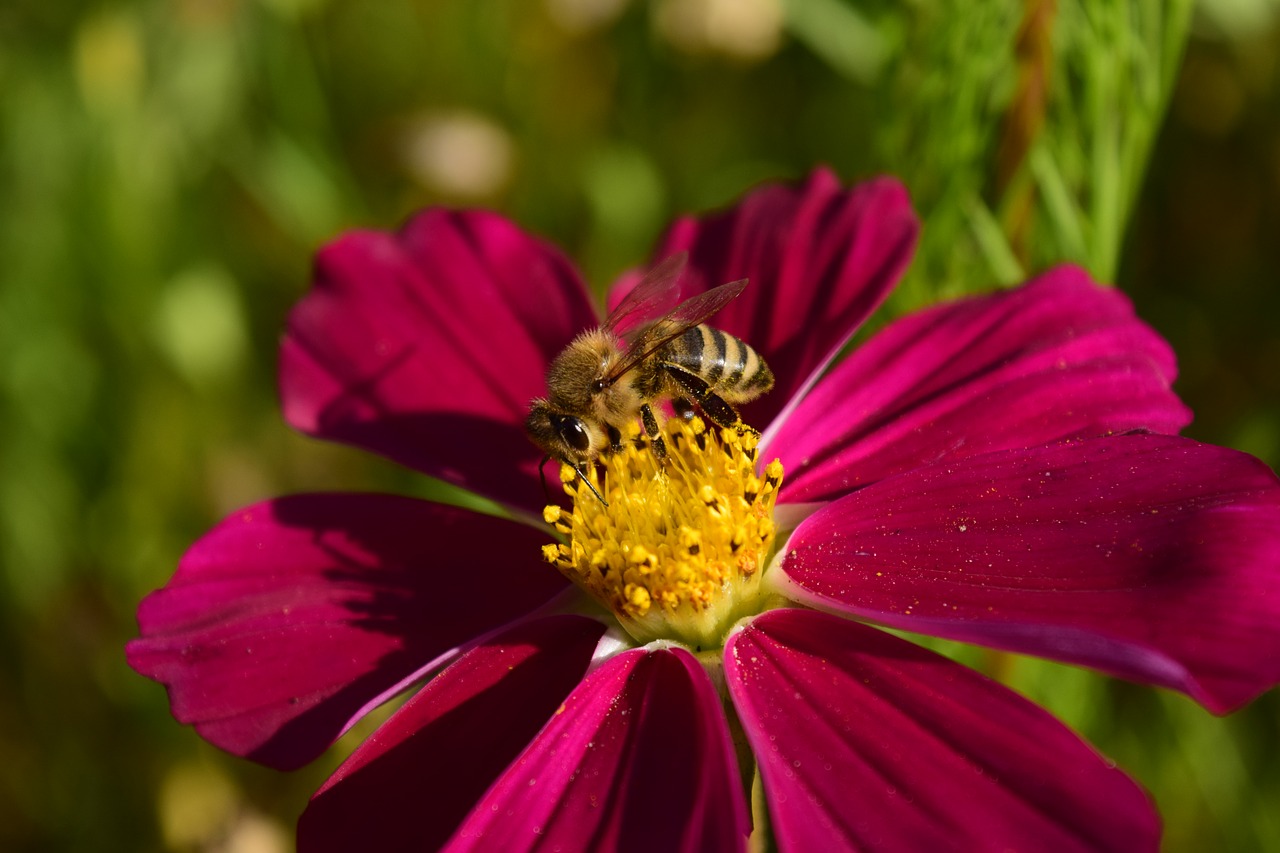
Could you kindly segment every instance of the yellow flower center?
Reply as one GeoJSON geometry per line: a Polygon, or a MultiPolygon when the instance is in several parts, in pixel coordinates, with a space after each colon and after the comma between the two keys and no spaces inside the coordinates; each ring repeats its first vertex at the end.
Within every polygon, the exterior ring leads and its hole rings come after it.
{"type": "Polygon", "coordinates": [[[775,537],[773,510],[784,469],[777,459],[767,465],[762,476],[756,475],[757,434],[732,428],[710,432],[699,418],[687,423],[677,417],[663,428],[668,458],[662,463],[650,448],[627,440],[622,451],[606,455],[588,475],[609,504],[601,503],[570,466],[561,466],[561,481],[573,500],[571,510],[548,505],[543,517],[567,538],[564,543],[544,546],[544,558],[612,611],[635,640],[674,639],[699,649],[716,648],[735,621],[760,609],[760,577],[775,537]]]}

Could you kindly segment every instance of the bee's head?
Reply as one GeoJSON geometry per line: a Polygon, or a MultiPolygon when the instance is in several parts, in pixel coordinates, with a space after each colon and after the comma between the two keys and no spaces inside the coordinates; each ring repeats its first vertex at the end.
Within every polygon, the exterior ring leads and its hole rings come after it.
{"type": "Polygon", "coordinates": [[[583,413],[592,411],[597,404],[597,398],[607,387],[606,378],[618,354],[617,344],[606,334],[598,330],[591,330],[580,335],[553,360],[548,369],[546,379],[548,393],[546,398],[554,410],[563,413],[583,413]]]}
{"type": "Polygon", "coordinates": [[[538,398],[531,403],[530,412],[525,422],[526,431],[533,442],[550,457],[578,468],[594,458],[607,441],[602,430],[579,417],[558,412],[544,399],[538,398]]]}

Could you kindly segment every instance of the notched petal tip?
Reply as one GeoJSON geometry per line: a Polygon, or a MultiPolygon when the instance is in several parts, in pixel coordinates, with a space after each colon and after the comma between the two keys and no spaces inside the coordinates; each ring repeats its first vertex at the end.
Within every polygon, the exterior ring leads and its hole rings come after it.
{"type": "Polygon", "coordinates": [[[743,408],[743,418],[762,429],[794,398],[798,398],[896,283],[913,253],[920,225],[902,185],[891,178],[880,178],[846,189],[830,169],[820,168],[799,184],[767,183],[747,193],[736,205],[722,212],[675,221],[654,256],[661,259],[686,250],[690,256],[684,296],[745,277],[750,282],[742,295],[712,318],[710,324],[745,340],[763,356],[776,377],[773,391],[743,408]]]}
{"type": "Polygon", "coordinates": [[[874,483],[821,509],[795,529],[781,572],[790,582],[788,593],[797,600],[901,628],[1091,666],[1116,675],[1184,691],[1216,713],[1236,708],[1280,682],[1280,482],[1266,466],[1245,454],[1173,436],[1132,434],[991,453],[927,466],[874,483]]]}
{"type": "Polygon", "coordinates": [[[190,548],[170,583],[141,602],[138,613],[142,636],[127,647],[128,662],[136,671],[167,686],[174,715],[229,752],[282,769],[293,769],[313,759],[358,717],[405,686],[440,655],[539,606],[565,588],[564,580],[536,559],[545,535],[528,526],[422,501],[386,495],[311,494],[270,501],[233,514],[190,548]]]}
{"type": "Polygon", "coordinates": [[[878,480],[920,466],[990,452],[1141,429],[1174,435],[1191,420],[1190,412],[1170,388],[1177,371],[1170,346],[1135,315],[1129,301],[1115,290],[1098,286],[1078,267],[1059,267],[1014,290],[950,302],[899,319],[876,334],[824,377],[771,439],[765,452],[783,457],[791,476],[781,498],[785,503],[830,500],[878,480]]]}
{"type": "Polygon", "coordinates": [[[291,311],[282,345],[279,384],[286,420],[304,433],[369,449],[401,463],[526,510],[536,510],[541,498],[536,482],[537,452],[523,435],[522,424],[529,400],[543,391],[546,365],[579,331],[598,322],[587,290],[570,263],[553,247],[528,235],[495,213],[430,209],[416,216],[397,234],[361,230],[345,236],[319,251],[313,288],[291,311]]]}

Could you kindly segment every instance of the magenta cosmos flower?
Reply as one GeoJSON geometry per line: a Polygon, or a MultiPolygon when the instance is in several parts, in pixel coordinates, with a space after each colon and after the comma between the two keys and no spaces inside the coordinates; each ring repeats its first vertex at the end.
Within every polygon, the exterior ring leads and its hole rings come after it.
{"type": "Polygon", "coordinates": [[[129,664],[167,687],[175,716],[224,750],[281,769],[312,761],[369,709],[425,681],[316,793],[298,825],[303,849],[547,849],[742,850],[751,831],[769,832],[782,849],[1155,849],[1160,821],[1143,791],[1048,714],[990,679],[867,623],[1056,659],[1184,692],[1216,713],[1237,708],[1280,680],[1280,482],[1252,457],[1176,436],[1191,416],[1170,389],[1176,368],[1168,345],[1135,317],[1128,300],[1074,268],[1058,268],[1016,289],[938,306],[893,322],[839,363],[833,359],[894,284],[912,252],[918,226],[902,187],[883,179],[846,191],[824,170],[800,186],[764,186],[723,214],[676,222],[655,255],[689,252],[686,294],[745,276],[749,287],[712,322],[757,347],[775,372],[776,390],[742,412],[761,438],[669,423],[670,463],[660,472],[643,447],[611,456],[599,474],[609,508],[582,490],[566,505],[545,508],[536,452],[520,427],[551,358],[600,316],[579,276],[559,252],[492,213],[427,210],[397,233],[351,233],[319,253],[314,289],[292,312],[282,350],[281,387],[287,421],[310,435],[353,444],[491,498],[509,511],[501,517],[389,494],[301,494],[234,513],[190,549],[169,584],[143,601],[129,664]]]}

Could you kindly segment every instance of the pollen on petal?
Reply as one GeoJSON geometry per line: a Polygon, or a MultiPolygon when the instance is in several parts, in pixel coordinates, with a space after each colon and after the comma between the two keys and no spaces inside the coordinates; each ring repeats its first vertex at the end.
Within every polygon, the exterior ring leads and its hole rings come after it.
{"type": "Polygon", "coordinates": [[[703,649],[719,646],[727,629],[759,602],[761,569],[771,555],[776,532],[772,511],[784,469],[776,459],[759,471],[756,465],[757,434],[746,428],[711,430],[697,417],[690,422],[674,419],[663,428],[668,454],[664,462],[647,446],[628,440],[621,451],[607,455],[585,473],[588,484],[569,465],[561,468],[561,479],[574,501],[571,511],[548,506],[543,519],[568,537],[568,545],[544,547],[544,557],[608,608],[637,640],[674,639],[703,649]],[[598,488],[607,505],[592,493],[590,486],[598,488]]]}

